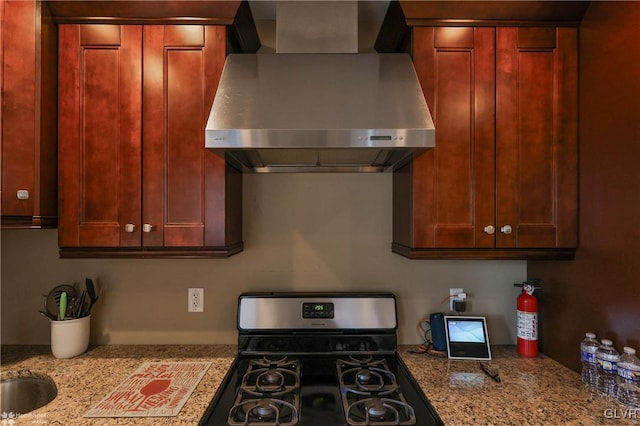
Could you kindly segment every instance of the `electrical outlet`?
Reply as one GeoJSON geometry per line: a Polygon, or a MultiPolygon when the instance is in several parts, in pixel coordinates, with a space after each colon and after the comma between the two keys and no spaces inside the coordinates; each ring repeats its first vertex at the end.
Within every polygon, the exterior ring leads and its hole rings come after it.
{"type": "Polygon", "coordinates": [[[204,288],[188,288],[188,312],[204,312],[204,288]]]}
{"type": "Polygon", "coordinates": [[[458,297],[455,296],[465,292],[464,291],[463,288],[450,288],[449,309],[450,311],[454,311],[453,302],[456,301],[460,301],[465,299],[458,297]]]}

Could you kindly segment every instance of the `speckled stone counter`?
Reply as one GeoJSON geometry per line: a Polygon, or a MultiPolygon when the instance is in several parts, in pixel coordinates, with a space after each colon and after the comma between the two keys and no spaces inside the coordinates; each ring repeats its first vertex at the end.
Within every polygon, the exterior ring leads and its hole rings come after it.
{"type": "MultiPolygon", "coordinates": [[[[107,345],[92,348],[86,353],[73,359],[55,359],[47,346],[3,346],[1,356],[2,377],[23,369],[50,374],[58,388],[58,396],[48,405],[10,421],[0,419],[0,425],[23,425],[30,424],[55,425],[196,425],[215,393],[236,354],[236,347],[232,345],[158,346],[107,345]],[[156,361],[211,361],[212,365],[177,417],[135,418],[82,418],[84,413],[119,384],[142,363],[156,361]]],[[[401,347],[400,352],[403,359],[445,423],[451,425],[507,424],[512,425],[539,424],[586,424],[640,424],[640,413],[628,413],[619,406],[589,392],[581,386],[579,375],[544,356],[533,359],[518,358],[514,347],[493,347],[494,357],[493,365],[499,368],[502,383],[497,383],[483,373],[478,362],[452,361],[423,354],[413,354],[410,347],[401,347]]]]}
{"type": "Polygon", "coordinates": [[[581,383],[580,375],[544,355],[530,359],[518,357],[515,347],[507,346],[492,347],[492,366],[498,368],[502,382],[498,383],[483,372],[478,361],[449,360],[424,354],[413,354],[410,347],[402,347],[400,352],[403,359],[446,425],[555,425],[640,424],[640,410],[628,412],[613,401],[608,401],[584,388],[581,383]]]}
{"type": "MultiPolygon", "coordinates": [[[[58,389],[58,395],[52,402],[41,408],[21,416],[14,423],[6,422],[6,424],[25,425],[39,424],[46,425],[196,425],[222,381],[237,352],[236,345],[186,345],[166,346],[107,345],[91,348],[83,355],[68,359],[57,359],[52,356],[48,346],[2,346],[1,363],[3,377],[14,371],[24,369],[46,373],[55,381],[58,389]],[[192,394],[176,417],[122,418],[85,418],[81,416],[124,380],[143,362],[157,362],[160,361],[212,361],[211,366],[192,394]]],[[[0,418],[0,425],[5,425],[0,418]]]]}

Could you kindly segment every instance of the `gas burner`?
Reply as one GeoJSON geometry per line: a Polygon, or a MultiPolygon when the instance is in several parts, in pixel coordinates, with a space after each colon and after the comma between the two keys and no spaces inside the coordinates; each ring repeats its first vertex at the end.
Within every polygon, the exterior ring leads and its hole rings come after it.
{"type": "Polygon", "coordinates": [[[384,359],[380,360],[369,360],[357,363],[355,367],[352,360],[345,361],[341,359],[337,361],[337,367],[340,385],[344,392],[351,392],[366,396],[386,396],[397,391],[398,386],[395,375],[390,371],[384,359]]]}
{"type": "Polygon", "coordinates": [[[384,378],[383,378],[381,373],[367,368],[362,368],[355,372],[355,384],[357,388],[363,391],[368,392],[376,392],[381,390],[384,388],[385,384],[384,378]]]}
{"type": "Polygon", "coordinates": [[[228,420],[228,424],[234,426],[293,426],[298,424],[298,410],[294,404],[281,399],[263,398],[257,399],[246,399],[235,404],[231,409],[228,420]]]}
{"type": "Polygon", "coordinates": [[[385,404],[380,398],[372,398],[364,402],[364,406],[368,415],[374,418],[383,418],[388,410],[387,406],[385,404]]]}
{"type": "Polygon", "coordinates": [[[300,363],[297,361],[288,361],[286,357],[275,361],[265,359],[257,360],[251,360],[247,371],[243,377],[240,389],[254,397],[274,397],[278,398],[288,393],[298,391],[300,384],[300,363]]]}
{"type": "Polygon", "coordinates": [[[270,369],[259,374],[256,379],[256,390],[263,392],[270,392],[280,390],[284,385],[285,379],[283,373],[274,369],[270,369]]]}
{"type": "Polygon", "coordinates": [[[262,399],[250,410],[249,414],[258,418],[266,420],[270,420],[276,417],[277,407],[273,401],[269,400],[262,399]]]}
{"type": "Polygon", "coordinates": [[[372,426],[395,425],[412,425],[416,424],[416,419],[414,411],[412,407],[402,400],[396,399],[372,397],[370,398],[358,400],[348,405],[345,413],[348,424],[352,426],[372,426]]]}
{"type": "Polygon", "coordinates": [[[379,425],[412,425],[416,423],[415,413],[412,407],[407,404],[398,384],[394,373],[390,370],[386,360],[368,358],[359,360],[352,357],[347,360],[338,359],[336,363],[345,416],[348,424],[354,426],[364,425],[368,426],[379,425]]]}
{"type": "Polygon", "coordinates": [[[357,382],[363,384],[368,384],[370,383],[372,378],[372,374],[371,370],[367,369],[362,369],[357,372],[356,377],[357,382]]]}
{"type": "Polygon", "coordinates": [[[265,358],[250,360],[239,387],[234,404],[229,412],[228,421],[229,425],[242,425],[246,426],[261,425],[293,426],[298,423],[300,400],[300,361],[291,361],[284,357],[274,360],[265,358]]]}

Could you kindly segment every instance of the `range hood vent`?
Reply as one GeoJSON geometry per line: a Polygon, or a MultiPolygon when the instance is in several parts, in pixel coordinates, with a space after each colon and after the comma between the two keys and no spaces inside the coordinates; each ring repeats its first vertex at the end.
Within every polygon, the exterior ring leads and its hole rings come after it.
{"type": "MultiPolygon", "coordinates": [[[[276,35],[285,34],[296,43],[276,43],[286,47],[286,53],[264,54],[232,54],[227,57],[206,129],[206,147],[225,157],[228,162],[245,172],[376,172],[392,170],[435,144],[435,129],[409,54],[353,53],[353,38],[346,33],[347,42],[335,42],[335,37],[344,27],[357,34],[357,10],[350,2],[330,2],[346,9],[332,18],[332,31],[323,30],[331,36],[329,41],[322,41],[321,30],[311,28],[321,14],[316,8],[327,2],[305,2],[285,1],[277,3],[278,16],[289,16],[284,22],[295,22],[288,31],[277,29],[276,35]],[[348,16],[351,25],[336,25],[336,16],[348,16]],[[310,40],[318,46],[310,47],[299,40],[310,40]],[[302,21],[301,12],[316,18],[302,21]],[[313,35],[297,36],[301,31],[307,31],[313,35]],[[280,13],[282,3],[287,13],[280,13]],[[356,20],[352,21],[353,9],[356,13],[356,20]],[[335,51],[346,45],[346,51],[335,51]]],[[[276,19],[276,27],[284,23],[276,19]]]]}

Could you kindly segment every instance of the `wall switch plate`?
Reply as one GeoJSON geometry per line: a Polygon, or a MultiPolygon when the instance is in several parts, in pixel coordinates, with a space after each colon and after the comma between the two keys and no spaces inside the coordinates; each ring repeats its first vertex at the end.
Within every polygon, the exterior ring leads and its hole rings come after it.
{"type": "Polygon", "coordinates": [[[449,307],[449,311],[454,311],[453,301],[460,301],[464,300],[463,298],[455,297],[457,295],[461,293],[465,293],[463,288],[450,288],[449,307]]]}
{"type": "Polygon", "coordinates": [[[188,312],[204,312],[204,288],[188,288],[188,312]]]}

